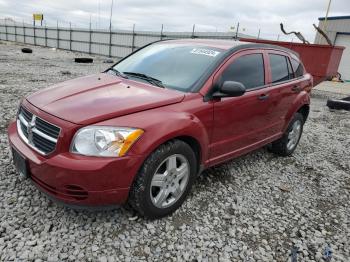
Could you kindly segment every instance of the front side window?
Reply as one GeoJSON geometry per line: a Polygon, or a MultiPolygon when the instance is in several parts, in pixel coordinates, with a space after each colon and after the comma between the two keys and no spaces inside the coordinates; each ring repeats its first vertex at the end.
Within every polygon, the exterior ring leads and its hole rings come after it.
{"type": "Polygon", "coordinates": [[[271,71],[272,83],[276,83],[286,81],[290,79],[290,74],[288,68],[288,61],[286,56],[273,54],[269,54],[270,65],[271,71]]]}
{"type": "Polygon", "coordinates": [[[232,64],[227,67],[223,73],[221,81],[232,81],[239,82],[243,84],[247,90],[263,86],[265,85],[265,78],[263,56],[262,54],[248,54],[250,55],[245,55],[238,58],[233,61],[232,64]]]}
{"type": "Polygon", "coordinates": [[[190,44],[159,43],[148,46],[142,49],[114,66],[114,69],[137,81],[141,81],[135,74],[141,74],[146,75],[160,81],[164,87],[187,92],[190,91],[194,84],[219,60],[220,60],[226,51],[221,49],[207,46],[202,46],[190,44]]]}

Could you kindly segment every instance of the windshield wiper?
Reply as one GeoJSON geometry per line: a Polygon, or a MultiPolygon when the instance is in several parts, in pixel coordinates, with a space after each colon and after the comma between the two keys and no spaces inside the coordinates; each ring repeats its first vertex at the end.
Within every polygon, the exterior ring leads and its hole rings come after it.
{"type": "Polygon", "coordinates": [[[132,72],[123,72],[123,74],[132,76],[148,81],[150,83],[159,87],[165,88],[161,80],[157,79],[142,73],[132,72]]]}
{"type": "Polygon", "coordinates": [[[124,74],[120,72],[112,67],[113,68],[109,68],[108,71],[109,72],[113,72],[114,75],[122,77],[127,79],[128,77],[124,74]]]}

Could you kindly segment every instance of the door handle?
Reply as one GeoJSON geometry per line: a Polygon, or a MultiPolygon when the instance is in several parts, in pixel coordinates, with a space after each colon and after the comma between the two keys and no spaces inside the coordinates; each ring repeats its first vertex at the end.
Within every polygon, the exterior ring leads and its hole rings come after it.
{"type": "Polygon", "coordinates": [[[300,92],[301,91],[301,87],[297,85],[293,86],[291,90],[294,92],[300,92]]]}
{"type": "Polygon", "coordinates": [[[261,94],[262,95],[258,96],[258,99],[261,100],[267,100],[269,98],[269,94],[261,94]]]}

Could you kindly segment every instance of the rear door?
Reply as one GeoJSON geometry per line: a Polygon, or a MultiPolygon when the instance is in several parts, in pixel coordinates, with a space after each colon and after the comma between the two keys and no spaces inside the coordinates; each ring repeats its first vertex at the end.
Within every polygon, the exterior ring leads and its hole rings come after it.
{"type": "Polygon", "coordinates": [[[303,66],[296,57],[292,57],[288,54],[284,52],[279,51],[269,50],[267,56],[268,54],[268,62],[270,70],[270,81],[271,89],[275,90],[278,94],[279,99],[275,101],[273,115],[272,117],[275,119],[275,123],[278,123],[278,128],[281,133],[285,125],[286,117],[289,110],[294,101],[303,88],[303,83],[304,70],[303,66]]]}
{"type": "Polygon", "coordinates": [[[274,104],[279,100],[277,88],[267,86],[269,79],[269,71],[265,70],[266,58],[265,52],[260,50],[251,50],[249,51],[243,51],[235,55],[229,60],[224,65],[214,77],[214,85],[218,86],[225,81],[235,81],[243,83],[247,90],[243,96],[223,98],[214,102],[214,125],[210,151],[211,160],[211,164],[217,163],[224,160],[251,150],[265,143],[278,132],[274,118],[274,104]]]}

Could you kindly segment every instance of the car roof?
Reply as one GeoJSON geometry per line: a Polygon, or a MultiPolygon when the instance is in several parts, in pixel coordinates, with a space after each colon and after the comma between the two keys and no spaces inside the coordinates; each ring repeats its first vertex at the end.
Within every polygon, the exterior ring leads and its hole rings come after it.
{"type": "Polygon", "coordinates": [[[287,48],[275,45],[258,43],[240,41],[235,39],[231,40],[204,39],[177,39],[173,40],[172,39],[168,40],[164,40],[156,43],[167,43],[171,42],[172,43],[181,45],[184,44],[193,45],[206,46],[220,49],[229,51],[237,51],[239,50],[252,48],[257,49],[273,49],[278,50],[289,53],[289,54],[293,54],[299,57],[299,55],[295,52],[287,48]]]}
{"type": "Polygon", "coordinates": [[[202,45],[210,47],[217,48],[225,50],[228,50],[237,46],[245,44],[251,44],[253,43],[239,41],[237,40],[227,40],[207,39],[177,39],[175,40],[172,39],[168,40],[163,40],[166,42],[170,42],[175,44],[179,44],[198,45],[202,45]]]}

